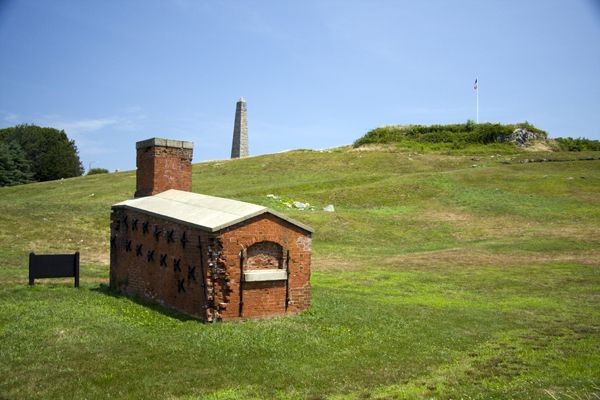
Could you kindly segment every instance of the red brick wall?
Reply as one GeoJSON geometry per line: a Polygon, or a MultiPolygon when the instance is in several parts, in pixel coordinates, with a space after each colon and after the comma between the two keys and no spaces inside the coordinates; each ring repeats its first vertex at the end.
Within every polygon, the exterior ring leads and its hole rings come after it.
{"type": "Polygon", "coordinates": [[[136,162],[137,168],[137,184],[135,197],[139,197],[153,195],[169,189],[175,189],[187,191],[191,191],[192,185],[192,149],[158,146],[152,146],[138,149],[136,162]]]}
{"type": "Polygon", "coordinates": [[[269,214],[264,214],[214,234],[131,210],[118,208],[113,210],[111,218],[111,261],[110,274],[111,288],[126,294],[145,298],[205,320],[265,317],[285,314],[286,281],[241,282],[241,268],[283,268],[289,250],[289,262],[288,313],[295,313],[307,309],[310,303],[310,271],[311,241],[310,234],[289,223],[269,214]],[[243,250],[246,256],[245,265],[241,265],[240,254],[243,250]],[[152,260],[148,258],[148,251],[153,252],[152,260]],[[181,240],[185,232],[185,248],[181,240]],[[193,269],[193,276],[189,275],[188,268],[193,269]],[[240,296],[244,302],[240,307],[240,296]],[[144,224],[148,225],[144,234],[144,224]],[[141,244],[141,254],[137,251],[141,244]],[[155,236],[155,230],[161,232],[155,236]],[[164,262],[161,266],[161,256],[164,262]]]}
{"type": "Polygon", "coordinates": [[[285,286],[286,282],[282,281],[244,282],[243,291],[243,318],[272,316],[285,314],[285,306],[286,290],[285,286]]]}
{"type": "Polygon", "coordinates": [[[202,285],[202,272],[200,252],[198,246],[198,237],[202,235],[205,242],[204,233],[179,224],[167,221],[130,210],[120,209],[113,211],[111,218],[111,252],[110,283],[112,288],[125,294],[148,299],[163,305],[206,320],[206,302],[202,285]],[[147,232],[144,232],[144,226],[147,222],[147,232]],[[182,239],[185,232],[185,248],[182,239]],[[153,252],[151,259],[148,252],[153,252]],[[156,230],[161,233],[155,235],[156,230]]]}
{"type": "MultiPolygon", "coordinates": [[[[240,260],[240,251],[246,248],[247,263],[245,269],[252,265],[250,258],[253,254],[251,245],[262,242],[270,242],[278,244],[283,250],[283,260],[289,250],[289,299],[287,313],[295,313],[307,309],[310,305],[311,237],[309,233],[293,225],[270,214],[263,214],[226,229],[221,232],[220,238],[223,244],[223,250],[222,261],[229,273],[231,291],[229,301],[231,306],[222,312],[222,319],[234,319],[240,317],[240,293],[243,301],[241,318],[281,315],[285,312],[285,281],[249,282],[242,283],[242,291],[240,292],[241,271],[240,260]]],[[[269,244],[260,245],[255,249],[269,250],[269,244]]],[[[257,259],[253,261],[255,268],[257,259]]]]}

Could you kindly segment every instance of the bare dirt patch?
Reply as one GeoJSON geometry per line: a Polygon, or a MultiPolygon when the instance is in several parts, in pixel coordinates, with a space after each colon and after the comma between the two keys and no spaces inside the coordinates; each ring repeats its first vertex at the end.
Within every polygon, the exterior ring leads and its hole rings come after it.
{"type": "MultiPolygon", "coordinates": [[[[494,267],[502,266],[509,268],[518,267],[526,265],[537,265],[555,263],[568,263],[584,265],[592,267],[600,267],[600,250],[586,250],[566,252],[564,251],[558,254],[552,253],[524,252],[504,253],[475,249],[454,248],[441,250],[405,254],[388,257],[382,257],[378,263],[382,268],[405,269],[473,268],[494,267]]],[[[350,272],[364,270],[368,265],[372,265],[372,259],[327,257],[314,257],[312,266],[314,271],[323,272],[350,272]]]]}
{"type": "Polygon", "coordinates": [[[97,264],[104,265],[108,266],[110,262],[110,254],[107,252],[87,252],[81,254],[81,262],[87,264],[97,264]]]}
{"type": "Polygon", "coordinates": [[[513,253],[499,253],[490,251],[458,248],[444,250],[406,254],[386,258],[382,260],[382,265],[388,266],[411,267],[476,267],[497,266],[516,267],[524,265],[556,263],[572,263],[600,267],[600,250],[563,252],[559,254],[547,253],[517,252],[513,253]]]}
{"type": "Polygon", "coordinates": [[[339,257],[322,257],[313,256],[312,261],[311,267],[313,271],[324,272],[336,272],[355,271],[360,270],[364,268],[364,263],[359,259],[346,259],[339,257]]]}
{"type": "Polygon", "coordinates": [[[523,150],[530,152],[553,152],[554,150],[548,143],[541,141],[539,142],[535,142],[530,145],[526,147],[523,147],[523,150]]]}
{"type": "Polygon", "coordinates": [[[465,212],[455,211],[446,211],[448,210],[440,211],[431,210],[426,213],[422,214],[422,219],[429,221],[441,221],[460,222],[471,221],[477,217],[465,212]]]}
{"type": "Polygon", "coordinates": [[[359,147],[350,149],[349,152],[368,152],[379,151],[392,152],[396,152],[396,146],[393,144],[364,144],[366,145],[362,145],[359,147]]]}

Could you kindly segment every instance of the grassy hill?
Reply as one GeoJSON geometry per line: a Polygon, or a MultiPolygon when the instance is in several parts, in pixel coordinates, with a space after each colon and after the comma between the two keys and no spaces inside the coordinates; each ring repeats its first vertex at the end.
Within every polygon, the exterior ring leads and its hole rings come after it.
{"type": "Polygon", "coordinates": [[[600,165],[599,153],[523,153],[508,147],[477,146],[434,153],[405,151],[396,146],[373,149],[340,148],[329,151],[297,151],[230,161],[211,162],[193,165],[194,191],[267,205],[314,227],[313,302],[309,312],[287,318],[206,325],[157,307],[112,294],[107,290],[110,205],[133,196],[135,172],[97,175],[0,189],[0,398],[162,398],[173,399],[294,398],[377,399],[400,398],[489,398],[594,399],[600,392],[600,165]],[[82,251],[82,287],[75,291],[67,281],[49,281],[27,287],[27,252],[82,251]],[[265,195],[273,194],[315,205],[315,211],[292,210],[265,195]],[[320,211],[326,204],[335,204],[335,213],[320,211]]]}

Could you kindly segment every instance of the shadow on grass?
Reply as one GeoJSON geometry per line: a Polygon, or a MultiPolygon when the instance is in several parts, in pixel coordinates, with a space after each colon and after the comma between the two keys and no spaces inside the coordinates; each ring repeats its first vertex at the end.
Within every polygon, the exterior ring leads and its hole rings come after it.
{"type": "Polygon", "coordinates": [[[111,289],[106,283],[100,283],[98,287],[94,287],[88,290],[119,299],[126,299],[140,305],[162,314],[168,317],[176,319],[183,322],[188,321],[192,321],[205,322],[200,319],[180,312],[175,310],[136,296],[127,296],[111,289]]]}

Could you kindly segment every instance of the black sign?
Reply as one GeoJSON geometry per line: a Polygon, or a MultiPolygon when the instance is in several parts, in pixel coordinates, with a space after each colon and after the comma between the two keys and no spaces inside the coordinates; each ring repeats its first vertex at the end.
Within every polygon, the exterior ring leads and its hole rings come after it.
{"type": "Polygon", "coordinates": [[[45,278],[74,277],[74,286],[79,288],[79,252],[72,254],[51,254],[37,255],[32,252],[29,258],[29,284],[34,285],[34,279],[45,278]]]}

